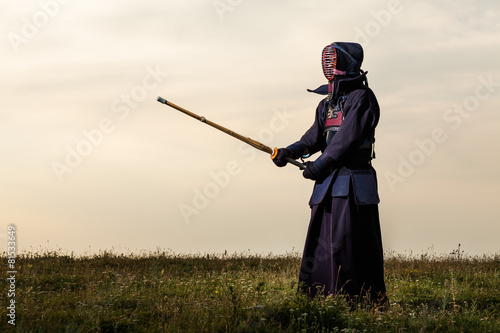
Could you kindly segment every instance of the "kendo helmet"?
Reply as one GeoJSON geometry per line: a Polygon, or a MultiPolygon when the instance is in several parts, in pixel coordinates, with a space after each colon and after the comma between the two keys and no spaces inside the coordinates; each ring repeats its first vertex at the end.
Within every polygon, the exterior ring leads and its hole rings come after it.
{"type": "Polygon", "coordinates": [[[322,64],[323,72],[328,81],[331,82],[336,76],[347,77],[356,77],[362,73],[361,66],[363,59],[363,49],[361,45],[357,43],[347,42],[335,42],[325,47],[322,52],[322,64]]]}

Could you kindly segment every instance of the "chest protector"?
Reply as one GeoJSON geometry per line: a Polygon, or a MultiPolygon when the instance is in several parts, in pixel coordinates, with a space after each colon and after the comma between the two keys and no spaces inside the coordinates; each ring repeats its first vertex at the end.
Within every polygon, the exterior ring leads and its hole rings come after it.
{"type": "Polygon", "coordinates": [[[345,95],[338,98],[336,105],[332,102],[327,103],[326,108],[327,108],[326,112],[326,116],[324,130],[325,137],[327,146],[330,143],[332,139],[337,133],[340,128],[345,117],[344,106],[345,101],[348,95],[345,95]]]}
{"type": "MultiPolygon", "coordinates": [[[[335,103],[327,98],[325,117],[324,134],[326,146],[328,146],[341,127],[346,114],[344,107],[348,94],[340,96],[335,103]]],[[[374,146],[374,132],[351,154],[350,158],[351,162],[368,162],[375,157],[374,146]]]]}

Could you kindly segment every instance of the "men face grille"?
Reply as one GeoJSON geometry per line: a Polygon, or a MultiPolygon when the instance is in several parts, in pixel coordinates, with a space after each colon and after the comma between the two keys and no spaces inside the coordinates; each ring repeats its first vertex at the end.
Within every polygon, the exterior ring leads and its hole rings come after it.
{"type": "Polygon", "coordinates": [[[328,45],[323,49],[322,56],[322,62],[323,72],[328,81],[330,81],[334,78],[336,66],[337,64],[337,54],[336,50],[332,45],[328,45]]]}

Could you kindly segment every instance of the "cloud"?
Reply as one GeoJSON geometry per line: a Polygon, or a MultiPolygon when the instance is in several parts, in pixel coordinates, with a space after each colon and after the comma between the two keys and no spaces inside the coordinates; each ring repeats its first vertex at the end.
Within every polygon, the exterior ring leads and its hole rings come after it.
{"type": "MultiPolygon", "coordinates": [[[[195,1],[97,2],[69,2],[17,54],[4,38],[5,58],[0,67],[7,79],[0,86],[5,95],[0,112],[0,125],[5,162],[0,169],[5,179],[2,190],[5,214],[25,225],[25,243],[43,244],[47,238],[69,247],[75,242],[63,233],[73,229],[91,238],[92,228],[104,225],[102,238],[93,241],[96,249],[118,245],[144,247],[151,243],[181,249],[207,249],[219,246],[204,240],[205,235],[218,232],[216,240],[235,248],[247,237],[237,227],[242,224],[247,235],[265,226],[271,235],[300,234],[292,241],[282,239],[276,249],[300,248],[308,217],[307,201],[312,185],[294,168],[276,169],[262,152],[250,164],[238,150],[239,142],[154,101],[157,94],[240,133],[258,138],[260,129],[268,127],[275,110],[285,110],[296,117],[281,131],[275,133],[269,145],[285,145],[297,140],[312,122],[314,110],[321,97],[305,92],[325,82],[320,67],[320,50],[331,41],[354,40],[357,34],[378,23],[379,33],[369,35],[363,67],[383,109],[377,136],[377,167],[383,200],[384,224],[390,226],[399,223],[395,238],[404,239],[413,222],[420,221],[422,229],[430,228],[456,205],[451,213],[467,237],[467,219],[460,219],[460,212],[468,202],[466,193],[488,193],[487,201],[473,200],[473,205],[487,217],[497,213],[493,204],[497,198],[494,186],[499,180],[493,167],[498,161],[498,91],[485,101],[454,131],[443,118],[443,113],[475,92],[479,77],[491,75],[500,81],[498,64],[500,8],[497,1],[471,2],[429,2],[401,1],[402,11],[391,16],[389,24],[381,24],[379,14],[388,8],[387,2],[290,1],[286,2],[243,1],[221,19],[211,1],[195,1]],[[223,170],[231,159],[239,162],[244,171],[187,227],[177,205],[193,201],[193,188],[201,188],[211,181],[210,172],[223,170]],[[450,137],[392,194],[382,174],[398,169],[399,156],[407,157],[417,147],[413,141],[427,139],[435,127],[442,127],[450,137]],[[68,146],[74,148],[84,137],[81,131],[94,129],[104,117],[112,120],[115,128],[60,185],[50,166],[54,160],[64,161],[68,146]],[[121,120],[111,104],[141,84],[148,68],[157,66],[170,74],[121,120]],[[428,204],[443,205],[435,219],[421,211],[428,204]],[[137,237],[137,225],[145,226],[150,242],[137,237]],[[186,245],[186,239],[195,232],[197,245],[186,245]]],[[[13,7],[2,5],[3,34],[21,31],[24,16],[30,19],[41,7],[36,1],[13,7]]],[[[468,207],[464,216],[475,210],[468,207]]]]}

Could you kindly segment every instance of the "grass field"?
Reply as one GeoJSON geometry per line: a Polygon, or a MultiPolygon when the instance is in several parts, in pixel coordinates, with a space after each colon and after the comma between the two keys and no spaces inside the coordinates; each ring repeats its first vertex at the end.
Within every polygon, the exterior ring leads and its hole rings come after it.
{"type": "MultiPolygon", "coordinates": [[[[120,255],[108,253],[85,257],[78,257],[48,252],[36,254],[24,254],[16,259],[17,274],[15,284],[16,315],[15,328],[8,323],[7,310],[9,282],[3,278],[0,284],[2,301],[0,331],[35,332],[500,332],[500,255],[470,258],[459,253],[443,256],[424,255],[416,257],[389,255],[386,259],[386,281],[391,307],[384,311],[361,304],[356,308],[349,307],[341,297],[331,297],[309,300],[295,291],[300,260],[297,255],[263,257],[247,255],[218,256],[214,255],[190,256],[167,253],[153,253],[137,255],[120,255]]],[[[4,253],[2,260],[7,273],[7,259],[4,253]]]]}

